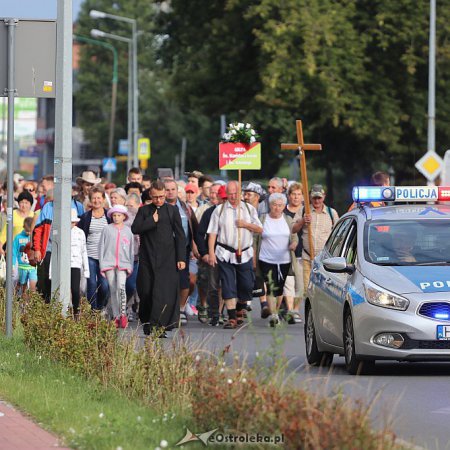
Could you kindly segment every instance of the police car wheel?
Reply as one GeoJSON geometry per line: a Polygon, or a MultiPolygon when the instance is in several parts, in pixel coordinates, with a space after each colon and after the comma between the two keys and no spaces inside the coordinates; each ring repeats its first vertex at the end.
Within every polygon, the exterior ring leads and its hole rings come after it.
{"type": "Polygon", "coordinates": [[[376,361],[368,360],[363,360],[357,356],[355,350],[353,326],[353,322],[351,312],[347,311],[344,317],[344,334],[343,338],[344,344],[344,352],[346,368],[349,374],[354,375],[361,375],[366,374],[373,370],[376,361]]]}
{"type": "Polygon", "coordinates": [[[305,324],[304,328],[306,352],[307,360],[309,364],[314,366],[329,367],[332,363],[334,354],[327,352],[321,352],[318,350],[313,317],[312,310],[308,303],[306,308],[305,315],[305,324]]]}

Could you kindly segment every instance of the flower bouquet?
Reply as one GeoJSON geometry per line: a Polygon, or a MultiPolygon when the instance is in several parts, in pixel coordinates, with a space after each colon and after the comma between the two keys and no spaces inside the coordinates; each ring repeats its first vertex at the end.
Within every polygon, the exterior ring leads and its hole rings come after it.
{"type": "Polygon", "coordinates": [[[227,143],[232,143],[253,144],[260,138],[256,132],[249,123],[230,123],[228,126],[227,132],[224,133],[222,137],[222,142],[227,143]]]}

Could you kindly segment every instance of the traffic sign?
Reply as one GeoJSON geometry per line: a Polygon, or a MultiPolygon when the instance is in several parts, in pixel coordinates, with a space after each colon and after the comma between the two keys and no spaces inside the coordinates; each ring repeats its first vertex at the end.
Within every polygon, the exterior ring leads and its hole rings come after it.
{"type": "Polygon", "coordinates": [[[117,162],[116,158],[104,158],[103,161],[103,169],[101,169],[105,172],[113,172],[117,171],[117,162]]]}
{"type": "Polygon", "coordinates": [[[443,166],[443,161],[441,157],[437,153],[433,151],[427,151],[424,156],[416,162],[415,167],[430,181],[434,181],[441,171],[443,166]]]}
{"type": "Polygon", "coordinates": [[[121,139],[119,140],[118,153],[120,155],[128,155],[129,149],[128,140],[126,139],[121,139]]]}
{"type": "Polygon", "coordinates": [[[142,160],[146,160],[150,159],[151,155],[150,139],[148,138],[142,138],[138,139],[138,159],[142,161],[142,160]]]}
{"type": "Polygon", "coordinates": [[[441,185],[445,186],[449,186],[450,184],[450,150],[445,151],[443,166],[440,177],[441,179],[441,185]]]}

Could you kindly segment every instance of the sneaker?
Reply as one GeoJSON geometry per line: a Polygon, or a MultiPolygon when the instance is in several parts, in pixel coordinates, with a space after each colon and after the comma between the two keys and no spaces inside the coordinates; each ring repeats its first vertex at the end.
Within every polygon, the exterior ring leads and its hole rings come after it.
{"type": "Polygon", "coordinates": [[[225,319],[223,314],[222,312],[219,316],[219,325],[224,325],[225,319]]]}
{"type": "Polygon", "coordinates": [[[220,326],[219,325],[220,323],[219,318],[220,317],[212,317],[209,322],[208,325],[214,327],[220,326]]]}
{"type": "Polygon", "coordinates": [[[248,312],[252,311],[252,301],[247,301],[247,303],[246,307],[247,311],[250,311],[248,312]]]}
{"type": "Polygon", "coordinates": [[[199,312],[198,311],[197,307],[194,305],[190,305],[191,311],[192,311],[192,315],[197,316],[199,312]]]}
{"type": "Polygon", "coordinates": [[[198,319],[201,323],[206,324],[208,321],[208,312],[207,307],[199,306],[198,309],[198,319]]]}
{"type": "Polygon", "coordinates": [[[300,324],[303,322],[301,318],[300,313],[297,311],[292,311],[292,313],[293,323],[300,324]]]}
{"type": "Polygon", "coordinates": [[[187,323],[187,316],[185,311],[180,311],[180,324],[182,325],[186,325],[187,323]]]}
{"type": "Polygon", "coordinates": [[[186,303],[185,308],[185,312],[186,316],[194,316],[195,314],[195,313],[192,306],[188,303],[186,303]]]}
{"type": "Polygon", "coordinates": [[[272,314],[270,317],[269,323],[270,327],[275,327],[281,324],[281,320],[278,314],[272,314]]]}
{"type": "Polygon", "coordinates": [[[128,319],[126,315],[124,314],[123,313],[120,317],[119,322],[119,327],[125,329],[123,328],[127,328],[128,324],[128,319]]]}
{"type": "Polygon", "coordinates": [[[267,306],[262,307],[261,310],[261,318],[264,319],[265,319],[271,315],[271,312],[269,306],[265,305],[267,306]]]}

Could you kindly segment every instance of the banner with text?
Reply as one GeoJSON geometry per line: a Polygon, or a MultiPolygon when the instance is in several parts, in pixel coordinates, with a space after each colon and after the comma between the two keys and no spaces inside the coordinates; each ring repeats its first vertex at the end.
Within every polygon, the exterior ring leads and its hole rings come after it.
{"type": "Polygon", "coordinates": [[[219,143],[219,170],[261,170],[261,142],[256,142],[251,144],[237,143],[219,143]]]}

